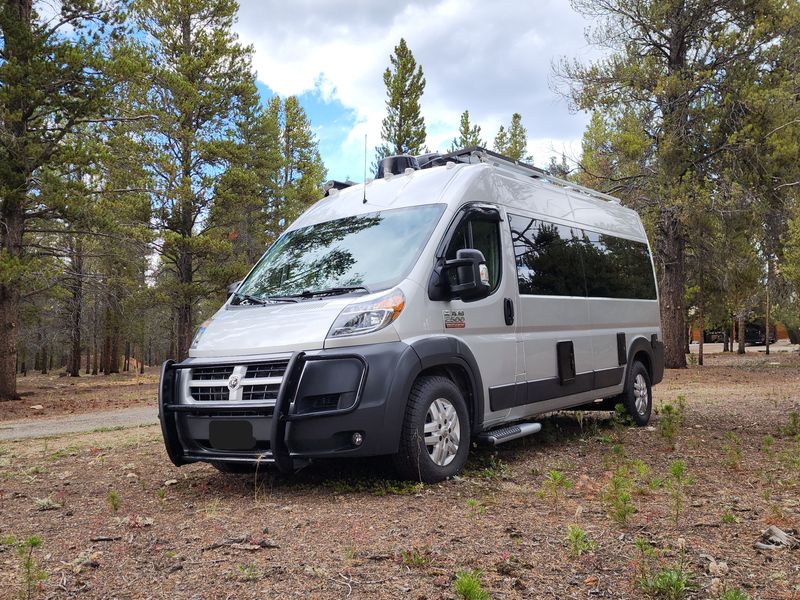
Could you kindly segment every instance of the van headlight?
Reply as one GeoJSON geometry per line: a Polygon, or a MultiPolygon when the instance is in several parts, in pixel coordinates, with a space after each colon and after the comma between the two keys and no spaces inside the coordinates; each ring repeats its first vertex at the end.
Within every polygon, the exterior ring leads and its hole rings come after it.
{"type": "Polygon", "coordinates": [[[399,316],[405,305],[405,297],[400,289],[396,288],[379,297],[368,301],[354,303],[344,308],[332,325],[328,333],[328,337],[340,337],[370,333],[377,331],[389,325],[399,316]]]}

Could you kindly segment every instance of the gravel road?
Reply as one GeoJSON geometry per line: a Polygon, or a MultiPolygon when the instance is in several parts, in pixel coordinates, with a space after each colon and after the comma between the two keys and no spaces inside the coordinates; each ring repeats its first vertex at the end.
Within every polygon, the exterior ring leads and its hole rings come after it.
{"type": "Polygon", "coordinates": [[[0,422],[0,441],[6,441],[19,439],[45,437],[92,431],[99,428],[130,427],[155,424],[158,422],[157,409],[154,405],[73,415],[68,415],[45,419],[28,419],[0,422]]]}

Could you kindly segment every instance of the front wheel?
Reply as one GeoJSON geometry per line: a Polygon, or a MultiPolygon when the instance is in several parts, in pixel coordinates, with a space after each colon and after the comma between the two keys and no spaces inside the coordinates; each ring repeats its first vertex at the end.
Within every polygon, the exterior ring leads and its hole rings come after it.
{"type": "Polygon", "coordinates": [[[635,361],[628,372],[628,377],[624,391],[621,398],[623,404],[627,412],[638,426],[644,426],[649,422],[652,410],[652,392],[650,376],[646,367],[641,362],[635,361]]]}
{"type": "Polygon", "coordinates": [[[410,394],[401,434],[399,451],[394,457],[395,466],[402,477],[429,483],[435,483],[453,476],[460,472],[466,462],[470,443],[470,429],[468,412],[463,396],[457,386],[447,378],[439,376],[423,376],[416,381],[410,394]]]}

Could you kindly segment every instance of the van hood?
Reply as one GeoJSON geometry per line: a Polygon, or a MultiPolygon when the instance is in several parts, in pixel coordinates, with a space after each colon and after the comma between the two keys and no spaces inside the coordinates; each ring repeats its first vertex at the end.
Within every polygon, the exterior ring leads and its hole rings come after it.
{"type": "Polygon", "coordinates": [[[359,299],[352,296],[266,305],[238,306],[225,305],[208,321],[201,328],[202,332],[188,353],[190,357],[236,356],[322,349],[328,332],[333,322],[344,307],[359,299]]]}

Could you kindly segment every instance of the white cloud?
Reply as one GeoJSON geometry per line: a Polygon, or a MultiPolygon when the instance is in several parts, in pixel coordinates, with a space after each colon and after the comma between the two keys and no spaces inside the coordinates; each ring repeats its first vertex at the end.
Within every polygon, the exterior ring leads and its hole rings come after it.
{"type": "Polygon", "coordinates": [[[523,1],[519,0],[431,0],[424,2],[377,2],[373,0],[351,0],[313,1],[243,0],[237,29],[243,41],[255,47],[254,64],[260,80],[282,96],[316,90],[327,100],[336,100],[354,111],[357,120],[342,145],[340,157],[352,157],[359,165],[363,159],[364,133],[368,134],[370,148],[378,144],[385,97],[382,75],[395,44],[404,36],[425,73],[427,86],[421,103],[428,131],[428,147],[444,150],[455,135],[462,110],[469,109],[472,120],[483,127],[483,136],[490,145],[499,125],[509,123],[512,112],[520,112],[529,134],[529,148],[537,165],[545,165],[549,156],[566,150],[576,155],[587,116],[570,114],[564,101],[550,89],[551,63],[562,56],[586,58],[591,53],[582,36],[587,23],[571,9],[566,0],[523,1]]]}

